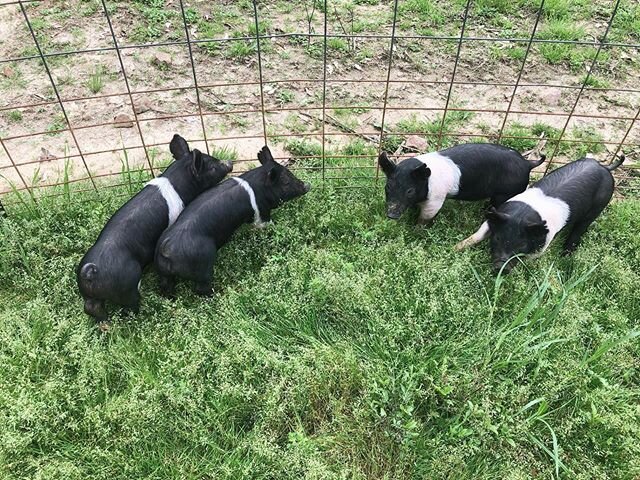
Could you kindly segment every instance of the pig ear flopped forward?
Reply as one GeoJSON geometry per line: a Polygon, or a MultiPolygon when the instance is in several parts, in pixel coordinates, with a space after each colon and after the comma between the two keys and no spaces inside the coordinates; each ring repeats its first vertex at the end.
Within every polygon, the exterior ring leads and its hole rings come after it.
{"type": "Polygon", "coordinates": [[[528,232],[534,235],[546,235],[548,232],[548,228],[546,224],[546,220],[541,222],[529,223],[525,227],[528,232]]]}
{"type": "Polygon", "coordinates": [[[268,182],[272,184],[277,182],[280,175],[280,170],[274,167],[273,167],[268,170],[267,174],[267,178],[268,182]]]}
{"type": "Polygon", "coordinates": [[[379,156],[378,161],[380,167],[386,176],[391,175],[395,169],[395,165],[388,157],[386,152],[381,152],[379,156]]]}
{"type": "Polygon", "coordinates": [[[413,169],[412,174],[415,177],[420,179],[424,179],[428,178],[431,174],[431,170],[425,165],[427,164],[422,164],[413,169]]]}
{"type": "Polygon", "coordinates": [[[194,149],[192,153],[191,170],[194,176],[196,176],[200,174],[203,168],[204,163],[201,152],[197,149],[194,149]]]}
{"type": "Polygon", "coordinates": [[[496,207],[490,207],[486,213],[485,215],[488,221],[489,220],[495,222],[500,222],[508,220],[509,216],[505,213],[499,212],[494,208],[496,207]]]}
{"type": "Polygon", "coordinates": [[[182,158],[190,152],[189,147],[185,139],[179,135],[175,134],[172,139],[170,143],[170,150],[174,158],[174,159],[178,160],[182,158]]]}

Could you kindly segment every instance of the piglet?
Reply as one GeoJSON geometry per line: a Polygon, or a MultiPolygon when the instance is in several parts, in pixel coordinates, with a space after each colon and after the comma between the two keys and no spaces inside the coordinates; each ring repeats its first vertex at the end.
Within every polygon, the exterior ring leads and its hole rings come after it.
{"type": "Polygon", "coordinates": [[[380,153],[379,164],[387,179],[385,189],[387,213],[388,218],[398,219],[407,208],[417,204],[420,208],[419,223],[427,223],[433,219],[440,210],[446,198],[465,200],[481,200],[489,198],[493,206],[498,206],[513,196],[525,190],[528,184],[530,171],[545,161],[544,154],[537,162],[530,162],[524,159],[520,153],[510,148],[499,145],[482,143],[472,143],[455,146],[441,151],[428,153],[404,160],[397,165],[390,161],[385,152],[380,153]]]}
{"type": "Polygon", "coordinates": [[[486,214],[487,219],[473,235],[456,245],[458,250],[477,243],[489,237],[493,266],[496,271],[509,272],[515,264],[514,257],[519,254],[528,255],[538,255],[543,253],[560,230],[567,227],[568,233],[564,245],[564,254],[570,254],[577,248],[582,236],[610,201],[614,190],[614,181],[611,172],[623,163],[625,156],[621,156],[609,166],[603,166],[593,159],[583,158],[568,164],[555,170],[534,184],[521,194],[515,196],[497,208],[490,208],[486,214]]]}
{"type": "Polygon", "coordinates": [[[84,311],[100,323],[108,319],[105,301],[112,302],[138,312],[140,298],[139,289],[143,268],[152,262],[156,243],[162,232],[176,220],[186,205],[202,192],[221,181],[232,169],[232,162],[222,162],[197,150],[190,151],[186,140],[175,134],[170,144],[170,150],[175,160],[160,176],[148,182],[142,190],[120,208],[105,225],[96,242],[83,257],[77,269],[77,282],[84,301],[84,311]]]}
{"type": "Polygon", "coordinates": [[[272,211],[284,202],[303,195],[310,190],[310,186],[297,179],[289,170],[275,162],[269,149],[265,145],[258,155],[261,166],[247,172],[238,177],[233,177],[204,193],[188,206],[175,224],[165,231],[158,242],[155,255],[155,266],[160,278],[160,286],[163,294],[170,297],[174,294],[176,277],[194,281],[194,292],[201,295],[209,295],[213,293],[212,287],[213,267],[218,251],[242,224],[250,222],[257,226],[262,226],[270,221],[272,211]]]}

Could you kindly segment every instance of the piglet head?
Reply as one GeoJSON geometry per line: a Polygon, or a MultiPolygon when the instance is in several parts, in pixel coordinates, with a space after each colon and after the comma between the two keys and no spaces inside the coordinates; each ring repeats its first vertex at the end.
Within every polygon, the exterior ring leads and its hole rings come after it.
{"type": "Polygon", "coordinates": [[[533,254],[541,250],[545,243],[548,230],[546,223],[534,212],[506,211],[513,207],[507,204],[497,208],[491,207],[486,214],[490,231],[490,245],[493,267],[496,272],[502,271],[503,275],[509,273],[516,264],[518,256],[533,254]]]}
{"type": "Polygon", "coordinates": [[[379,157],[378,162],[386,177],[385,193],[387,212],[387,217],[394,220],[399,218],[406,209],[418,203],[425,201],[428,196],[428,184],[431,173],[430,169],[422,162],[414,158],[406,159],[396,166],[388,157],[386,152],[382,152],[379,157]]]}
{"type": "Polygon", "coordinates": [[[307,193],[311,188],[311,184],[303,182],[294,175],[285,167],[277,163],[274,159],[268,147],[264,146],[258,154],[258,159],[266,171],[265,183],[267,188],[275,195],[278,204],[301,196],[307,193]]]}
{"type": "Polygon", "coordinates": [[[195,187],[197,194],[219,183],[226,175],[232,171],[233,165],[231,161],[221,161],[205,153],[200,152],[197,148],[191,151],[185,139],[176,134],[173,138],[170,144],[170,150],[176,162],[171,166],[181,170],[183,175],[187,177],[190,181],[189,183],[195,187]]]}

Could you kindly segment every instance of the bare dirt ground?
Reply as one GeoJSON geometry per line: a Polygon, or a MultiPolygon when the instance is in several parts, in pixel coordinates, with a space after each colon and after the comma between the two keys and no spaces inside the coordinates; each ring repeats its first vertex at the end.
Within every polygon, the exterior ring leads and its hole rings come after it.
{"type": "MultiPolygon", "coordinates": [[[[185,34],[179,1],[140,0],[131,2],[106,2],[124,64],[124,72],[114,50],[47,57],[47,62],[76,139],[71,134],[41,59],[11,60],[38,54],[19,6],[0,4],[0,134],[5,148],[0,149],[0,193],[26,185],[38,187],[87,177],[86,166],[94,177],[120,172],[126,159],[130,166],[156,165],[168,158],[167,142],[176,131],[202,150],[206,148],[188,49],[186,44],[128,48],[153,42],[183,41],[185,34]],[[124,73],[130,86],[140,129],[135,122],[124,73]],[[19,165],[20,178],[10,159],[19,165]]],[[[389,55],[390,39],[333,37],[327,40],[326,93],[323,89],[323,38],[288,36],[284,34],[322,34],[325,18],[316,1],[259,1],[259,32],[283,36],[260,41],[266,132],[274,154],[282,159],[316,153],[322,139],[322,105],[326,105],[325,146],[329,154],[364,154],[347,165],[374,166],[371,147],[378,147],[389,55]],[[361,135],[376,141],[364,140],[365,148],[348,148],[361,135]]],[[[553,162],[565,162],[589,152],[601,160],[610,159],[640,109],[640,48],[606,46],[568,124],[567,120],[597,48],[593,46],[560,45],[557,52],[544,44],[533,44],[519,83],[552,86],[521,86],[515,93],[503,135],[537,137],[541,131],[560,133],[567,123],[564,139],[593,143],[562,143],[553,162]]],[[[252,3],[242,0],[217,2],[185,1],[190,39],[221,38],[227,41],[193,45],[193,56],[209,149],[234,157],[241,171],[264,143],[262,113],[252,111],[261,108],[256,41],[238,39],[256,34],[252,3]]],[[[434,149],[454,67],[458,41],[400,38],[394,46],[385,118],[385,134],[402,139],[416,131],[434,149]]],[[[101,1],[39,1],[25,8],[44,53],[113,47],[113,40],[101,1]]],[[[507,110],[514,86],[453,84],[449,107],[471,110],[466,114],[447,114],[444,145],[472,140],[496,141],[505,115],[486,110],[507,110]]],[[[521,68],[527,42],[464,41],[461,47],[455,82],[515,83],[521,68]]],[[[524,0],[516,10],[497,0],[483,0],[470,11],[465,36],[488,38],[529,38],[537,13],[524,0]]],[[[399,1],[396,35],[404,37],[419,34],[459,36],[464,3],[417,0],[399,1]]],[[[327,22],[329,34],[390,35],[394,1],[351,1],[328,2],[327,22]]],[[[614,1],[597,0],[587,18],[577,18],[570,9],[564,17],[553,11],[544,15],[537,30],[539,38],[567,38],[591,41],[602,38],[614,1]]],[[[608,40],[636,45],[640,42],[639,21],[632,17],[640,12],[631,0],[623,0],[620,9],[627,24],[614,22],[608,40]]],[[[637,194],[637,161],[640,144],[640,122],[636,122],[627,136],[623,150],[628,157],[621,184],[637,194]]],[[[523,151],[537,142],[506,138],[505,142],[523,151]]]]}

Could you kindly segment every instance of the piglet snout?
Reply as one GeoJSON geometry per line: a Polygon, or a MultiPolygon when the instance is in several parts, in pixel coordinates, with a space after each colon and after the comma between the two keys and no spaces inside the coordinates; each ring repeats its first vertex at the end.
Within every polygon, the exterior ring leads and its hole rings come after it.
{"type": "Polygon", "coordinates": [[[510,261],[508,259],[504,260],[498,260],[493,262],[493,268],[495,273],[498,274],[502,269],[502,274],[505,275],[509,273],[513,268],[515,266],[514,261],[510,261]]]}

